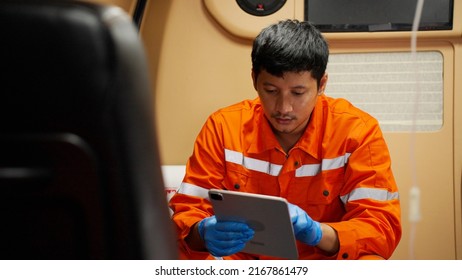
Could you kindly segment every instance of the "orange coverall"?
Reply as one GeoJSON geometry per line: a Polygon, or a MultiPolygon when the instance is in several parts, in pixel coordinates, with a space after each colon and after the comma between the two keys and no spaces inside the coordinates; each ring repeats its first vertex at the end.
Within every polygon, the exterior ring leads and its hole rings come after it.
{"type": "MultiPolygon", "coordinates": [[[[213,210],[208,199],[207,189],[215,188],[279,196],[300,207],[314,220],[328,224],[337,231],[340,245],[339,253],[330,256],[320,249],[298,242],[299,259],[356,259],[370,255],[376,255],[386,259],[390,257],[401,239],[400,207],[398,190],[392,173],[390,155],[377,121],[368,114],[354,107],[344,99],[335,99],[322,95],[318,99],[305,132],[288,154],[284,152],[275,137],[265,117],[259,99],[247,100],[217,111],[208,118],[197,138],[192,156],[188,160],[185,177],[178,191],[169,202],[174,213],[172,218],[177,227],[180,247],[184,258],[195,259],[211,258],[209,254],[190,250],[184,240],[193,226],[203,218],[213,215],[213,210]]],[[[224,259],[272,259],[272,257],[238,253],[224,259]]]]}

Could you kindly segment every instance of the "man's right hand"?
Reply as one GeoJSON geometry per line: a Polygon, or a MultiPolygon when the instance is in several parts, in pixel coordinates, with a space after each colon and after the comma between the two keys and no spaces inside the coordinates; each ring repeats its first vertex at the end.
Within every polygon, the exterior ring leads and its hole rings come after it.
{"type": "Polygon", "coordinates": [[[242,250],[247,242],[253,238],[254,232],[247,224],[239,222],[233,222],[227,221],[221,222],[217,221],[215,216],[211,216],[200,221],[198,225],[198,230],[201,237],[204,242],[207,249],[213,256],[219,257],[232,255],[242,250]]]}

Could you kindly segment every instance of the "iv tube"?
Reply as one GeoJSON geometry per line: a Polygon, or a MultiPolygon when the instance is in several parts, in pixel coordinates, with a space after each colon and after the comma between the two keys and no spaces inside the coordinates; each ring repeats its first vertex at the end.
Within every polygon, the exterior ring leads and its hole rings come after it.
{"type": "Polygon", "coordinates": [[[415,153],[416,131],[417,116],[418,116],[419,99],[421,91],[419,68],[417,62],[417,33],[419,25],[424,2],[424,0],[418,0],[417,3],[412,29],[411,38],[411,54],[414,66],[416,81],[416,86],[413,119],[410,144],[410,152],[411,172],[413,184],[410,190],[409,209],[410,232],[409,247],[409,255],[410,259],[414,259],[414,249],[416,230],[417,222],[421,220],[420,207],[420,190],[418,186],[417,177],[415,153]]]}

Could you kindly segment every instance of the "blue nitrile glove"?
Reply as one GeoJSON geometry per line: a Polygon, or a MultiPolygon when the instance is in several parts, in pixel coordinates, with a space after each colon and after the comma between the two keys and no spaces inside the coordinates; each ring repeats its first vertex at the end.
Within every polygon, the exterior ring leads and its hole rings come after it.
{"type": "Polygon", "coordinates": [[[288,203],[289,211],[295,235],[298,240],[308,245],[315,246],[319,243],[322,237],[322,232],[321,227],[319,222],[315,221],[302,209],[294,204],[288,203]]]}
{"type": "Polygon", "coordinates": [[[211,216],[200,221],[198,225],[198,230],[200,235],[203,240],[208,251],[214,256],[221,257],[231,255],[240,251],[244,248],[246,243],[253,238],[254,232],[247,224],[239,222],[222,221],[222,222],[217,221],[215,216],[211,216]]]}

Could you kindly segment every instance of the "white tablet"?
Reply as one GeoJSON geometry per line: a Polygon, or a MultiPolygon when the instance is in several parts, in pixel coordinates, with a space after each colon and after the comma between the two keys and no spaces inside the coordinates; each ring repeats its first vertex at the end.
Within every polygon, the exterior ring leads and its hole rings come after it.
{"type": "Polygon", "coordinates": [[[272,196],[257,194],[223,190],[211,189],[209,195],[217,220],[228,221],[238,221],[247,223],[255,232],[254,238],[248,242],[242,252],[252,253],[288,259],[298,259],[298,252],[294,235],[287,202],[284,198],[272,196]]]}

